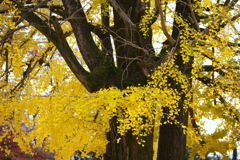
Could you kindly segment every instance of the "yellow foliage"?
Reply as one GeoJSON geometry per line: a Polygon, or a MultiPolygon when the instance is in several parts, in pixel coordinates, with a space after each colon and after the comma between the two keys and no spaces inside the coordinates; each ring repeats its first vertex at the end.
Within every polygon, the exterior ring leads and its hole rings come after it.
{"type": "MultiPolygon", "coordinates": [[[[99,155],[105,153],[107,141],[104,133],[110,130],[109,121],[114,116],[118,116],[118,133],[124,135],[130,128],[138,140],[139,144],[144,145],[143,137],[149,134],[152,128],[156,128],[154,133],[155,139],[154,146],[156,151],[157,145],[158,129],[161,124],[160,120],[163,115],[163,106],[169,109],[168,119],[165,123],[175,123],[182,127],[187,133],[188,146],[192,148],[191,157],[198,153],[202,156],[209,151],[217,151],[223,154],[228,150],[234,148],[236,143],[239,139],[239,123],[236,119],[239,114],[240,83],[239,82],[240,70],[238,45],[228,45],[233,42],[239,42],[239,37],[235,38],[234,28],[229,24],[227,29],[221,30],[215,33],[218,27],[215,23],[207,35],[190,27],[180,16],[176,14],[176,21],[185,27],[180,36],[182,40],[180,45],[181,49],[180,53],[185,64],[194,59],[190,77],[183,73],[174,63],[176,55],[158,67],[151,76],[151,80],[146,86],[133,86],[123,90],[113,87],[101,90],[95,93],[89,93],[73,74],[53,44],[49,43],[47,39],[37,30],[25,22],[20,23],[18,27],[23,26],[13,34],[6,43],[1,44],[0,64],[1,68],[0,73],[1,77],[0,86],[0,123],[10,126],[12,131],[19,136],[15,139],[24,151],[31,151],[27,143],[36,138],[36,146],[44,144],[50,151],[56,153],[57,159],[68,159],[76,149],[85,151],[96,150],[99,155]],[[192,117],[200,127],[201,136],[189,122],[189,126],[185,126],[175,120],[179,112],[178,105],[180,97],[184,94],[188,97],[184,103],[184,110],[193,109],[196,116],[192,117]],[[212,134],[207,134],[202,125],[203,118],[213,119],[221,119],[222,123],[212,134]],[[219,72],[214,75],[204,71],[203,65],[207,63],[206,56],[210,59],[215,71],[223,70],[227,75],[221,76],[219,72]],[[196,80],[205,76],[209,77],[214,76],[214,82],[207,87],[196,80]],[[168,81],[169,76],[181,85],[182,93],[170,87],[168,81]],[[24,122],[31,131],[25,133],[21,127],[24,122]],[[29,67],[33,70],[25,80],[25,76],[29,67]],[[224,103],[216,99],[225,99],[224,103]],[[199,143],[204,140],[205,146],[199,143]],[[193,37],[198,40],[193,42],[193,37]],[[191,78],[192,84],[188,83],[191,78]]],[[[15,6],[11,5],[11,1],[5,0],[0,9],[12,6],[7,14],[0,14],[0,26],[1,30],[0,34],[1,38],[10,30],[16,28],[14,17],[19,14],[15,6]]],[[[107,1],[99,0],[85,1],[85,5],[88,21],[97,24],[101,24],[100,4],[108,5],[107,1]]],[[[150,20],[154,13],[154,7],[155,1],[144,1],[151,4],[142,18],[140,26],[144,36],[148,36],[150,20]]],[[[219,13],[210,0],[204,0],[195,7],[196,12],[202,12],[203,7],[210,7],[212,16],[219,13]]],[[[78,60],[84,63],[76,44],[75,36],[71,34],[67,39],[78,60]]],[[[155,35],[162,34],[161,25],[158,20],[151,26],[155,35]]],[[[71,32],[72,28],[68,22],[64,22],[62,26],[64,33],[71,32]]],[[[222,11],[220,15],[227,22],[233,14],[222,11]]],[[[47,9],[41,9],[41,14],[49,14],[47,9]]],[[[101,45],[97,36],[93,34],[96,38],[97,46],[101,45]]],[[[53,1],[53,4],[58,4],[58,1],[53,1]]],[[[167,12],[173,14],[169,8],[167,12]]]]}

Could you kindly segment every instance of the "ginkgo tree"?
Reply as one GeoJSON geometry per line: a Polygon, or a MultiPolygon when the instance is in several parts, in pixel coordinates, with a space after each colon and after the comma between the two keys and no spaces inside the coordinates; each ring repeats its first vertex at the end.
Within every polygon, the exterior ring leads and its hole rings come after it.
{"type": "Polygon", "coordinates": [[[219,152],[225,156],[229,150],[235,149],[240,137],[239,114],[240,73],[239,69],[240,37],[239,25],[240,19],[240,3],[236,0],[92,0],[0,0],[1,32],[0,48],[1,66],[0,75],[1,79],[0,86],[1,97],[0,112],[0,124],[8,126],[15,135],[14,139],[25,152],[30,152],[29,141],[36,140],[36,146],[42,145],[45,150],[54,153],[56,159],[65,159],[70,157],[75,150],[82,150],[83,154],[89,151],[95,151],[103,156],[104,160],[180,160],[187,159],[186,147],[190,148],[190,159],[198,153],[203,157],[208,152],[219,152]],[[220,119],[221,123],[212,134],[207,134],[204,128],[204,119],[220,119]],[[29,128],[28,133],[21,127],[24,123],[29,128]]]}

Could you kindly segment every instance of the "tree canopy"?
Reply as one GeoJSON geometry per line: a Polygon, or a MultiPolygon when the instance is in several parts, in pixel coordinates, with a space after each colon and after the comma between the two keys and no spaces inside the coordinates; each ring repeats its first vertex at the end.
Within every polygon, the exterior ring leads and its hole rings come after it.
{"type": "MultiPolygon", "coordinates": [[[[240,4],[238,0],[128,0],[0,0],[0,67],[0,100],[0,124],[8,126],[22,150],[26,152],[32,152],[29,141],[36,140],[35,147],[42,145],[44,149],[55,154],[56,159],[68,159],[76,149],[84,152],[93,151],[103,155],[105,160],[149,160],[153,159],[164,160],[183,160],[186,156],[186,147],[190,148],[190,160],[198,153],[203,157],[209,152],[219,152],[226,157],[227,151],[234,150],[239,142],[240,130],[239,120],[240,110],[240,69],[240,4]],[[205,119],[213,120],[217,119],[221,120],[214,133],[208,134],[204,128],[205,119]]],[[[7,132],[0,134],[2,138],[6,136],[7,132]]]]}

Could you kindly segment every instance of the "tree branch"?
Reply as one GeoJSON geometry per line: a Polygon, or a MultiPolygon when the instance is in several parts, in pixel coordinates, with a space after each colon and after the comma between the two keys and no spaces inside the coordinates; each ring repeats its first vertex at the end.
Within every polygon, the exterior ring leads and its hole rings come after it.
{"type": "Polygon", "coordinates": [[[68,16],[67,20],[70,22],[73,29],[74,34],[76,38],[79,49],[82,55],[85,62],[90,70],[92,71],[97,67],[103,64],[104,64],[104,59],[101,54],[102,53],[95,43],[91,34],[91,33],[88,22],[80,2],[75,0],[62,0],[65,9],[68,16]]]}
{"type": "Polygon", "coordinates": [[[42,57],[34,62],[34,60],[36,57],[37,56],[32,57],[26,64],[27,65],[27,69],[23,72],[23,76],[20,82],[15,86],[11,89],[10,94],[12,94],[16,91],[17,91],[22,88],[23,88],[25,82],[28,77],[29,79],[29,76],[36,66],[38,64],[42,65],[44,60],[43,60],[46,54],[54,48],[52,47],[48,47],[44,53],[43,52],[42,57]]]}
{"type": "MultiPolygon", "coordinates": [[[[190,118],[193,129],[194,127],[195,132],[198,136],[202,136],[201,135],[200,131],[199,126],[196,122],[195,115],[193,109],[194,108],[189,107],[188,110],[189,114],[190,112],[190,116],[191,120],[190,118]]],[[[207,143],[203,140],[199,140],[199,142],[201,145],[202,146],[203,146],[207,143]]]]}
{"type": "Polygon", "coordinates": [[[109,1],[115,10],[125,23],[128,23],[131,27],[132,29],[136,29],[136,24],[133,23],[129,17],[128,17],[117,3],[115,0],[109,0],[109,1]]]}
{"type": "Polygon", "coordinates": [[[166,26],[165,25],[165,21],[163,13],[162,6],[162,5],[160,1],[162,0],[155,0],[155,3],[158,5],[160,17],[161,19],[161,24],[163,32],[166,37],[171,44],[174,45],[176,42],[170,35],[167,30],[166,26]]]}
{"type": "MultiPolygon", "coordinates": [[[[214,67],[211,65],[203,65],[202,67],[204,72],[205,71],[216,71],[219,75],[224,76],[226,76],[227,72],[224,71],[220,69],[215,69],[218,67],[214,67]]],[[[187,72],[189,72],[194,68],[192,67],[183,67],[185,68],[181,68],[183,69],[187,72]]],[[[240,67],[227,67],[224,69],[240,69],[240,67]]]]}
{"type": "Polygon", "coordinates": [[[195,15],[192,8],[191,0],[188,0],[189,7],[191,12],[191,15],[192,17],[197,30],[200,31],[200,29],[195,15]]]}
{"type": "Polygon", "coordinates": [[[6,34],[4,35],[0,41],[0,43],[2,46],[9,37],[10,36],[13,34],[15,34],[13,33],[21,29],[28,27],[29,26],[21,26],[19,27],[15,28],[17,29],[12,29],[8,30],[6,34]]]}
{"type": "MultiPolygon", "coordinates": [[[[223,22],[220,20],[221,18],[220,14],[219,16],[217,16],[214,20],[213,18],[211,24],[210,24],[200,33],[208,35],[210,30],[211,28],[212,30],[212,26],[217,24],[215,23],[218,21],[219,21],[218,24],[219,27],[218,28],[219,31],[220,29],[225,27],[228,23],[234,21],[240,17],[240,13],[238,13],[238,14],[232,17],[230,21],[228,20],[224,22],[223,22]]],[[[234,6],[238,0],[233,0],[226,8],[227,12],[228,11],[233,7],[234,7],[234,6]]],[[[192,41],[194,43],[198,42],[197,41],[197,38],[199,38],[199,36],[192,41]]],[[[217,30],[216,28],[215,30],[217,30]]]]}
{"type": "MultiPolygon", "coordinates": [[[[208,86],[209,87],[213,87],[215,85],[211,79],[207,77],[203,77],[203,78],[198,77],[197,79],[203,83],[204,84],[208,86]]],[[[223,95],[221,95],[215,90],[214,90],[216,95],[220,101],[220,102],[226,106],[230,105],[226,102],[226,100],[221,96],[223,95]]],[[[233,118],[238,122],[240,122],[239,115],[240,114],[233,113],[232,109],[230,107],[229,110],[228,110],[231,116],[232,114],[233,116],[233,118]]]]}
{"type": "Polygon", "coordinates": [[[63,57],[69,67],[75,75],[80,82],[90,91],[91,91],[91,86],[90,86],[88,81],[87,80],[89,74],[80,64],[76,58],[70,47],[67,42],[64,35],[62,32],[61,28],[54,20],[53,22],[55,26],[56,32],[41,19],[35,14],[31,12],[26,12],[28,11],[24,10],[23,9],[22,14],[25,14],[29,15],[25,17],[25,20],[28,21],[29,24],[33,26],[49,39],[56,47],[59,51],[63,57]]]}
{"type": "Polygon", "coordinates": [[[145,48],[141,47],[138,45],[132,42],[127,40],[120,36],[115,32],[109,28],[106,29],[113,35],[115,41],[117,41],[123,43],[123,45],[129,45],[133,47],[143,51],[145,54],[146,55],[150,55],[150,53],[145,48]]]}
{"type": "Polygon", "coordinates": [[[106,26],[108,28],[110,28],[110,15],[109,11],[106,11],[106,15],[104,14],[105,10],[109,7],[109,4],[102,4],[101,7],[101,14],[102,26],[104,27],[101,29],[105,31],[103,31],[105,36],[102,39],[101,37],[101,41],[102,51],[103,51],[108,54],[109,58],[112,62],[114,61],[113,54],[113,47],[112,47],[110,34],[111,33],[107,32],[106,26]]]}
{"type": "Polygon", "coordinates": [[[224,6],[227,6],[229,4],[230,0],[226,0],[224,4],[224,6]]]}

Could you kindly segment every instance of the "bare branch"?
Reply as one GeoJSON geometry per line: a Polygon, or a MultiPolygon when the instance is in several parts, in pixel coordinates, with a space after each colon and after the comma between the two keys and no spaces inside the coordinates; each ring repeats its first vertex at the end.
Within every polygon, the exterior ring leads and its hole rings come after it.
{"type": "Polygon", "coordinates": [[[167,38],[168,40],[172,45],[176,43],[176,42],[170,35],[167,30],[166,26],[165,25],[165,21],[162,8],[162,2],[161,4],[160,0],[155,0],[155,3],[158,5],[159,11],[160,16],[161,20],[162,29],[164,34],[167,38]]]}
{"type": "Polygon", "coordinates": [[[197,30],[200,31],[200,29],[195,15],[192,8],[191,0],[188,0],[190,11],[191,11],[191,15],[192,17],[197,30]]]}
{"type": "Polygon", "coordinates": [[[0,41],[0,43],[2,46],[9,37],[10,36],[15,32],[21,29],[28,27],[29,26],[21,26],[19,27],[15,28],[17,29],[11,29],[7,31],[7,32],[0,41]]]}
{"type": "MultiPolygon", "coordinates": [[[[226,72],[221,69],[216,69],[219,67],[214,67],[211,65],[203,65],[202,67],[203,71],[214,71],[218,73],[218,74],[222,76],[226,76],[227,72],[226,72]]],[[[190,72],[193,68],[194,67],[185,67],[183,68],[186,72],[190,72]]],[[[223,69],[240,69],[240,68],[236,66],[237,67],[226,67],[223,69]]]]}
{"type": "Polygon", "coordinates": [[[226,0],[224,4],[224,6],[227,6],[229,4],[230,0],[226,0]]]}
{"type": "MultiPolygon", "coordinates": [[[[240,13],[236,14],[238,15],[233,16],[230,20],[230,21],[228,20],[224,22],[223,22],[220,20],[221,18],[220,14],[219,16],[218,16],[213,19],[212,20],[211,24],[208,25],[202,32],[203,36],[204,34],[207,35],[208,35],[210,30],[210,28],[211,30],[213,26],[216,25],[216,22],[219,21],[218,23],[219,25],[219,29],[224,28],[229,22],[237,20],[240,16],[240,13]]],[[[231,8],[232,7],[236,4],[236,0],[233,0],[230,4],[230,5],[226,7],[227,9],[228,12],[231,8]]],[[[192,41],[194,43],[198,42],[197,41],[197,38],[199,38],[199,36],[192,41]]]]}
{"type": "Polygon", "coordinates": [[[136,24],[133,23],[129,17],[128,17],[117,3],[115,0],[109,0],[109,1],[112,5],[114,9],[115,9],[118,14],[126,24],[127,22],[131,27],[132,29],[136,29],[136,24]]]}
{"type": "Polygon", "coordinates": [[[27,78],[28,80],[29,76],[34,69],[37,65],[37,64],[41,64],[40,65],[44,63],[40,62],[44,59],[43,58],[47,53],[48,52],[52,50],[54,48],[52,47],[48,47],[44,53],[43,52],[42,57],[34,62],[34,60],[36,57],[37,56],[32,57],[27,63],[27,67],[28,65],[27,69],[23,72],[23,76],[20,82],[15,86],[11,89],[10,94],[12,94],[22,88],[23,88],[24,85],[27,78]]]}
{"type": "Polygon", "coordinates": [[[149,51],[145,49],[130,41],[128,41],[120,36],[112,30],[109,28],[106,29],[115,37],[115,41],[118,41],[124,44],[127,44],[132,46],[133,47],[143,51],[146,55],[149,55],[151,53],[147,52],[149,51]],[[116,39],[118,38],[121,40],[116,39]]]}
{"type": "MultiPolygon", "coordinates": [[[[233,24],[231,20],[230,21],[228,18],[223,12],[224,17],[227,19],[228,19],[227,21],[228,21],[230,25],[233,29],[236,34],[236,36],[237,34],[239,38],[240,36],[240,34],[236,28],[233,24]]],[[[240,14],[237,16],[240,17],[240,14]]]]}

